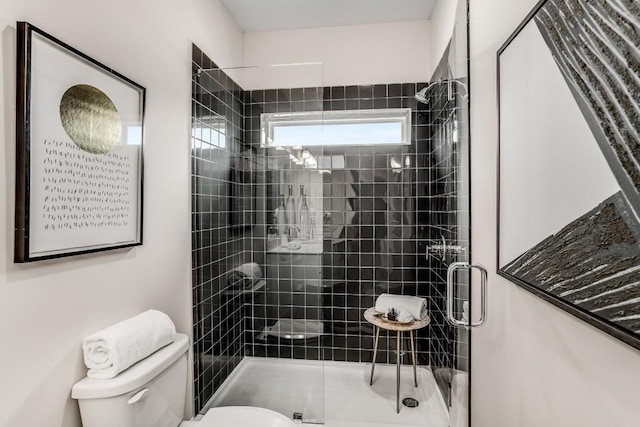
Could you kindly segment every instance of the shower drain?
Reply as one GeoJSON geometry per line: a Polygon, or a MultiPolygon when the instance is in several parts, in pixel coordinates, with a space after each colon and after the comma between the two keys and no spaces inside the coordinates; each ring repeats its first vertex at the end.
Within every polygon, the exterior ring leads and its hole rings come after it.
{"type": "Polygon", "coordinates": [[[403,405],[410,408],[414,408],[418,406],[419,405],[419,401],[413,398],[404,398],[402,401],[403,405]]]}

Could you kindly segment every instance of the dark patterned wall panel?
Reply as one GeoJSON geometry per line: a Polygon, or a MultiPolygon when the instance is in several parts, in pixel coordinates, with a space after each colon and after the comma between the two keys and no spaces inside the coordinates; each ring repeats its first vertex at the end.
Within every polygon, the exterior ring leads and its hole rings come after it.
{"type": "Polygon", "coordinates": [[[638,101],[640,97],[640,5],[637,1],[623,0],[549,0],[536,15],[535,21],[570,88],[623,191],[636,213],[640,213],[640,105],[638,101]]]}
{"type": "Polygon", "coordinates": [[[620,191],[593,210],[587,213],[537,245],[504,267],[504,271],[535,285],[539,288],[624,328],[640,334],[640,266],[640,225],[623,194],[620,191]]]}

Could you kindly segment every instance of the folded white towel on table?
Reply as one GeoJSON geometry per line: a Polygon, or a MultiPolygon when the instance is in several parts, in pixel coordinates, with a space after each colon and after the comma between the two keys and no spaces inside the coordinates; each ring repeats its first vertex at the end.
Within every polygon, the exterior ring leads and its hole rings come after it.
{"type": "Polygon", "coordinates": [[[149,310],[138,315],[113,325],[87,337],[83,341],[82,346],[85,365],[89,368],[87,377],[104,379],[113,378],[119,373],[163,347],[173,342],[176,335],[175,325],[167,315],[157,310],[149,310]]]}
{"type": "Polygon", "coordinates": [[[397,295],[383,293],[376,299],[375,310],[378,312],[387,313],[393,308],[398,314],[397,320],[401,322],[408,322],[412,320],[421,320],[427,315],[426,300],[427,299],[413,296],[397,295]]]}

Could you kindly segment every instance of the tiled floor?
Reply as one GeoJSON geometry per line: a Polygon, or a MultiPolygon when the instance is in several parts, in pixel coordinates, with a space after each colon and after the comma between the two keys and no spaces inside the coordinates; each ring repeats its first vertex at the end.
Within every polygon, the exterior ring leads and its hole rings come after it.
{"type": "Polygon", "coordinates": [[[412,397],[421,402],[417,408],[401,407],[400,415],[396,413],[396,365],[377,364],[373,386],[369,386],[370,364],[339,362],[321,362],[281,359],[254,358],[246,357],[204,408],[243,405],[264,407],[292,417],[294,412],[301,412],[306,426],[321,423],[328,427],[447,427],[449,423],[445,405],[430,369],[426,367],[418,367],[418,388],[413,387],[411,366],[403,366],[401,370],[401,398],[412,397]]]}

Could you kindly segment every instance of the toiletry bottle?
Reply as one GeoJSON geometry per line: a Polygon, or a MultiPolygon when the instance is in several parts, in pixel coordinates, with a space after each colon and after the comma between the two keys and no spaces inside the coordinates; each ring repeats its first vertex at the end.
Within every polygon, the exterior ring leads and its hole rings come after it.
{"type": "Polygon", "coordinates": [[[316,220],[315,216],[311,216],[310,223],[310,229],[309,236],[310,240],[315,240],[316,238],[316,220]]]}
{"type": "Polygon", "coordinates": [[[288,227],[289,239],[291,240],[297,237],[297,233],[296,208],[295,200],[293,196],[293,186],[289,184],[288,189],[289,195],[286,201],[285,206],[286,208],[285,213],[286,219],[286,223],[288,227]]]}
{"type": "Polygon", "coordinates": [[[286,241],[286,236],[288,236],[288,227],[286,217],[286,213],[285,200],[284,195],[280,195],[279,206],[277,210],[277,221],[278,233],[281,239],[284,237],[286,241]]]}
{"type": "Polygon", "coordinates": [[[300,229],[301,239],[309,240],[310,236],[310,212],[307,203],[306,195],[302,194],[302,199],[300,211],[300,229]]]}
{"type": "Polygon", "coordinates": [[[298,220],[298,224],[301,225],[302,223],[301,219],[303,198],[305,196],[304,185],[300,185],[300,196],[297,205],[298,220]]]}

